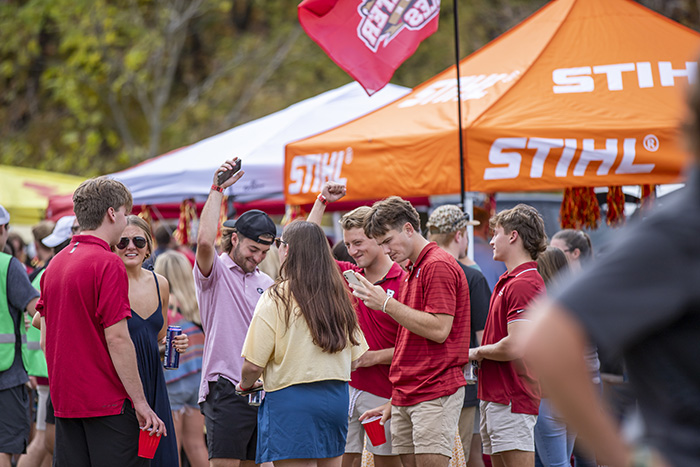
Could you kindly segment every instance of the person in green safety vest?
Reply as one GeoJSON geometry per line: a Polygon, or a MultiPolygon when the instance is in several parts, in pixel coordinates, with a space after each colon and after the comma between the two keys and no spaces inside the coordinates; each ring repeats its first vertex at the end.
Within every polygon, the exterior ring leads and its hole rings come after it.
{"type": "MultiPolygon", "coordinates": [[[[32,317],[36,311],[35,307],[39,294],[32,286],[22,264],[16,259],[4,253],[0,253],[0,415],[0,467],[11,467],[12,455],[25,453],[28,442],[30,428],[28,388],[26,384],[29,380],[26,368],[26,331],[23,312],[28,312],[32,317]]],[[[7,210],[0,204],[0,250],[4,249],[8,236],[10,216],[7,210]]]]}

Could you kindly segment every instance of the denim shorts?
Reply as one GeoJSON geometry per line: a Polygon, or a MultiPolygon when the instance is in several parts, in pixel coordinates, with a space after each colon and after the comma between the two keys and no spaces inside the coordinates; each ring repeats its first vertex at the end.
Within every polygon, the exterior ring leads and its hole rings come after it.
{"type": "Polygon", "coordinates": [[[199,410],[198,395],[201,377],[201,372],[191,374],[166,385],[172,411],[177,412],[189,407],[199,410]]]}
{"type": "Polygon", "coordinates": [[[256,464],[267,462],[289,459],[320,459],[336,457],[344,454],[348,424],[349,391],[347,381],[327,380],[318,382],[297,384],[278,390],[266,393],[258,414],[257,451],[256,464]]]}

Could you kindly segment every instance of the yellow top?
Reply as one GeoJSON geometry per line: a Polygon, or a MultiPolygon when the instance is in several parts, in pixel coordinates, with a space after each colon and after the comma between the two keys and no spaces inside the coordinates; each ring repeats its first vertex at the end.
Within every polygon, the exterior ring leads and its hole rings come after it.
{"type": "Polygon", "coordinates": [[[269,288],[261,297],[256,307],[242,350],[242,356],[251,363],[264,368],[263,372],[264,390],[269,392],[282,389],[291,385],[328,380],[350,381],[351,362],[357,359],[369,349],[362,333],[358,331],[359,345],[347,347],[341,351],[334,353],[323,352],[321,348],[313,343],[310,331],[298,305],[293,300],[294,308],[291,313],[289,328],[285,325],[285,311],[278,302],[273,300],[269,288]]]}

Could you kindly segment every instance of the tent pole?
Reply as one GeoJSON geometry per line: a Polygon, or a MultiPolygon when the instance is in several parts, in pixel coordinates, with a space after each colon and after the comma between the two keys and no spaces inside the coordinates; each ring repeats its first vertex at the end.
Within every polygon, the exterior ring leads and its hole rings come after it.
{"type": "Polygon", "coordinates": [[[458,6],[458,0],[453,0],[454,20],[455,64],[456,62],[457,83],[457,96],[458,118],[459,155],[460,175],[460,206],[463,210],[466,208],[465,203],[465,173],[463,151],[463,139],[462,116],[461,91],[460,64],[459,31],[458,6]]]}

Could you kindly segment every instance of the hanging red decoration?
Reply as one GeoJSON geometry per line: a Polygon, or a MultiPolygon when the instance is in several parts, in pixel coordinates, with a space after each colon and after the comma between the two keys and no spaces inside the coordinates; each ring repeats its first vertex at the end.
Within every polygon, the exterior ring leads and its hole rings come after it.
{"type": "Polygon", "coordinates": [[[193,222],[196,218],[196,205],[194,199],[187,199],[182,202],[180,206],[180,214],[177,228],[174,234],[174,236],[180,245],[189,245],[192,239],[190,237],[190,232],[193,222]]]}
{"type": "Polygon", "coordinates": [[[593,188],[579,187],[565,189],[563,202],[560,211],[560,220],[562,228],[577,229],[585,228],[592,229],[596,229],[600,220],[600,208],[593,188]]]}
{"type": "Polygon", "coordinates": [[[641,185],[641,189],[640,208],[643,209],[649,209],[653,205],[656,198],[656,185],[641,185]]]}
{"type": "Polygon", "coordinates": [[[610,186],[607,195],[607,205],[608,207],[606,219],[606,223],[611,226],[618,226],[624,224],[625,220],[624,205],[625,207],[625,198],[621,186],[610,186]]]}
{"type": "Polygon", "coordinates": [[[495,193],[491,192],[493,193],[488,193],[484,202],[484,210],[486,210],[488,214],[489,218],[490,218],[496,214],[496,202],[495,193]]]}

